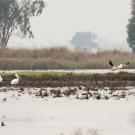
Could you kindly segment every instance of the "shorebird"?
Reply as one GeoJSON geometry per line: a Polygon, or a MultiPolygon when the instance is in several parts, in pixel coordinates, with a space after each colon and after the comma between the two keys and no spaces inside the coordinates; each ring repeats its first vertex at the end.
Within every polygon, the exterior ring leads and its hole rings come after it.
{"type": "Polygon", "coordinates": [[[110,66],[111,64],[112,70],[111,68],[112,71],[122,69],[126,67],[127,67],[128,64],[129,66],[129,62],[128,62],[125,64],[120,64],[116,66],[115,66],[111,60],[109,62],[110,66]]]}
{"type": "Polygon", "coordinates": [[[14,78],[11,82],[11,85],[15,85],[19,83],[19,79],[23,79],[17,74],[15,74],[16,78],[15,80],[14,78]]]}
{"type": "Polygon", "coordinates": [[[6,96],[5,98],[2,99],[3,102],[6,102],[7,100],[6,96]]]}
{"type": "Polygon", "coordinates": [[[1,75],[0,76],[0,84],[3,80],[3,79],[1,75]]]}
{"type": "Polygon", "coordinates": [[[4,123],[2,120],[1,125],[1,127],[6,125],[4,123]]]}

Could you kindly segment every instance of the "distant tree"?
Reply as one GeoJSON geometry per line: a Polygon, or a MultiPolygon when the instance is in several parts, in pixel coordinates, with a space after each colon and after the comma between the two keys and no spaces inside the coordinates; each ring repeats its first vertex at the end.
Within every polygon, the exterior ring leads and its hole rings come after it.
{"type": "Polygon", "coordinates": [[[90,51],[92,51],[92,49],[96,49],[98,46],[98,45],[95,41],[95,40],[97,37],[97,35],[93,33],[89,32],[76,32],[74,36],[72,37],[71,42],[71,43],[75,49],[84,49],[90,51]]]}
{"type": "Polygon", "coordinates": [[[16,31],[19,31],[22,38],[27,36],[30,38],[34,38],[34,36],[31,30],[30,19],[32,17],[37,16],[41,14],[45,6],[45,2],[42,0],[0,0],[0,46],[5,47],[6,47],[10,37],[15,34],[16,31]]]}
{"type": "Polygon", "coordinates": [[[132,9],[131,13],[132,15],[130,19],[129,20],[129,24],[127,26],[127,35],[128,33],[127,41],[129,45],[129,47],[131,47],[133,52],[135,53],[135,0],[131,0],[131,8],[132,6],[131,10],[132,9]]]}

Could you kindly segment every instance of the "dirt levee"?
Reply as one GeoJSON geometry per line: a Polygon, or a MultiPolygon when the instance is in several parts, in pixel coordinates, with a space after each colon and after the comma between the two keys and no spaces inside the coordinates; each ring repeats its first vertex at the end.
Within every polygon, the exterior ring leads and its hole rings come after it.
{"type": "MultiPolygon", "coordinates": [[[[22,78],[17,85],[18,86],[35,87],[55,87],[72,86],[81,86],[81,85],[89,87],[103,87],[107,86],[111,87],[124,86],[134,86],[135,84],[135,74],[133,73],[121,73],[117,74],[92,74],[78,75],[68,74],[70,75],[56,76],[22,76],[22,78]]],[[[11,86],[10,81],[15,78],[14,75],[9,75],[11,76],[5,76],[3,77],[3,81],[0,85],[1,86],[11,86]]]]}

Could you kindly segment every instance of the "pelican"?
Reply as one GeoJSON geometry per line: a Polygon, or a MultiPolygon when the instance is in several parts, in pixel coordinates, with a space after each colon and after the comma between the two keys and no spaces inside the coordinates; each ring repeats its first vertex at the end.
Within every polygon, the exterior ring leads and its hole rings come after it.
{"type": "Polygon", "coordinates": [[[3,80],[3,79],[1,75],[0,76],[0,84],[3,80]]]}
{"type": "Polygon", "coordinates": [[[11,82],[11,85],[15,85],[19,83],[19,79],[23,79],[17,74],[15,74],[16,78],[15,80],[14,78],[11,82]]]}
{"type": "Polygon", "coordinates": [[[112,67],[112,71],[122,69],[126,67],[128,67],[126,66],[130,63],[128,62],[125,64],[120,64],[116,66],[115,67],[113,63],[110,59],[109,63],[112,67]]]}

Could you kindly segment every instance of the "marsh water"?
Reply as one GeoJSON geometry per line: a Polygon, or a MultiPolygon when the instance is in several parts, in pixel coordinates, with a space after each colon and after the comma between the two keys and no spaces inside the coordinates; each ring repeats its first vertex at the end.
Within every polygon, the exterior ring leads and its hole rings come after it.
{"type": "MultiPolygon", "coordinates": [[[[0,122],[4,122],[5,126],[0,128],[0,133],[4,135],[28,135],[30,134],[35,135],[39,134],[40,135],[77,135],[77,133],[81,133],[81,135],[134,135],[135,133],[135,87],[126,87],[126,97],[120,97],[116,94],[111,93],[110,96],[108,99],[102,98],[101,99],[94,97],[94,93],[89,99],[82,98],[78,98],[74,95],[67,96],[55,97],[53,95],[47,96],[41,96],[36,94],[41,93],[41,88],[28,88],[20,89],[20,87],[5,87],[1,88],[0,97],[0,122]]],[[[106,88],[106,90],[102,90],[98,91],[103,95],[111,92],[106,88]]],[[[60,89],[64,91],[67,87],[63,88],[56,88],[56,90],[60,89]]],[[[44,89],[48,91],[52,88],[48,87],[44,89]]],[[[43,87],[42,92],[44,92],[43,87]]]]}
{"type": "MultiPolygon", "coordinates": [[[[0,87],[0,123],[3,121],[5,125],[0,127],[0,133],[4,135],[30,135],[28,134],[37,135],[90,135],[134,135],[135,133],[135,87],[124,87],[118,90],[112,91],[106,87],[106,88],[98,90],[95,92],[89,91],[92,95],[88,98],[84,98],[86,95],[86,90],[83,94],[82,92],[84,88],[83,86],[81,91],[79,88],[67,87],[59,88],[61,87],[53,88],[53,91],[61,90],[62,96],[57,96],[53,94],[49,94],[49,96],[42,96],[42,93],[50,92],[52,88],[48,87],[40,88],[32,87],[26,88],[9,86],[7,87],[0,87]],[[77,94],[65,95],[63,97],[63,91],[68,90],[74,91],[73,90],[77,90],[77,94]],[[97,93],[101,95],[101,99],[97,98],[97,93]],[[78,91],[80,92],[78,95],[78,91]],[[108,98],[104,97],[108,96],[108,98]]],[[[104,73],[113,72],[108,69],[102,70],[91,70],[33,70],[36,72],[61,72],[90,73],[104,73]]],[[[3,71],[9,73],[28,71],[34,71],[32,70],[14,70],[10,71],[3,71]]],[[[122,71],[135,73],[135,70],[131,69],[124,69],[122,71]]]]}
{"type": "Polygon", "coordinates": [[[24,72],[61,72],[72,73],[70,72],[77,73],[102,73],[100,74],[105,73],[111,73],[109,72],[113,73],[116,73],[121,71],[124,72],[135,73],[135,69],[125,69],[114,71],[113,71],[110,69],[55,69],[57,70],[53,69],[52,70],[50,69],[48,70],[0,70],[1,73],[9,73],[24,72]]]}

